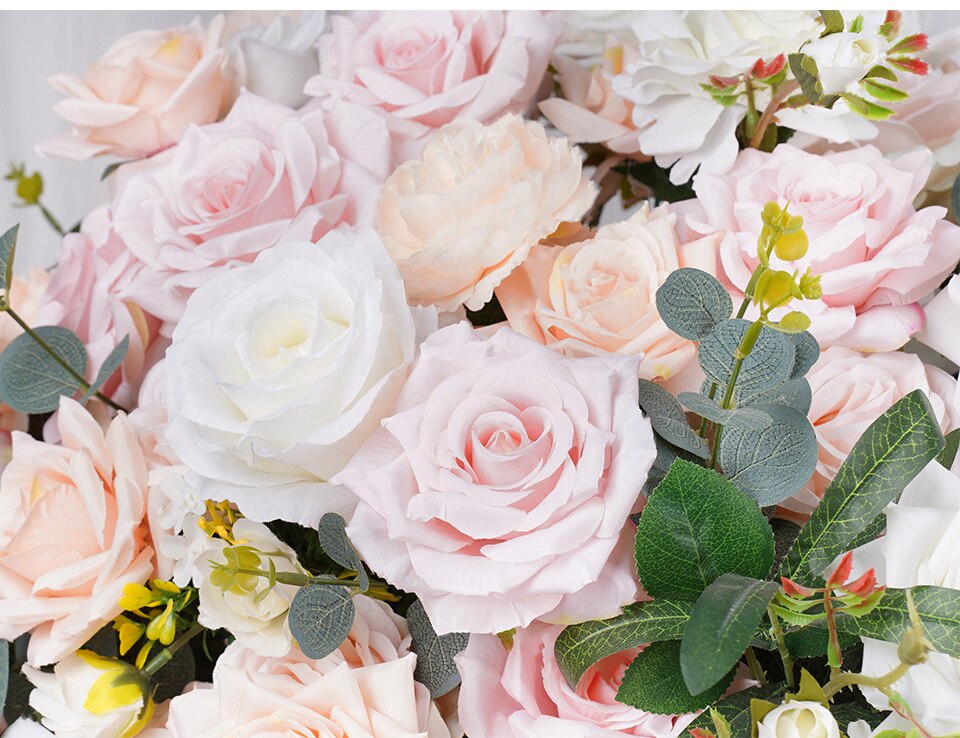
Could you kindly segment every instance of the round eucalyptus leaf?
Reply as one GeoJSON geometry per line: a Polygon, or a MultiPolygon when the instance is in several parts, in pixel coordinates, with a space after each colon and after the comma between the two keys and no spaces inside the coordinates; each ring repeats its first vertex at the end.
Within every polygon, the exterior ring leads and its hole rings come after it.
{"type": "Polygon", "coordinates": [[[319,659],[328,655],[338,648],[348,635],[353,625],[355,614],[355,607],[348,588],[315,583],[311,583],[301,588],[294,597],[288,615],[288,623],[292,634],[304,654],[313,659],[319,659]]]}
{"type": "MultiPolygon", "coordinates": [[[[30,336],[24,333],[13,340],[0,356],[0,398],[15,410],[28,414],[40,414],[57,410],[61,395],[73,396],[82,386],[72,375],[30,336]]],[[[87,365],[87,354],[83,342],[72,332],[64,328],[55,326],[44,326],[34,329],[35,333],[57,353],[59,357],[79,375],[84,377],[87,365]]]]}
{"type": "Polygon", "coordinates": [[[729,318],[733,308],[732,299],[727,291],[716,278],[704,271],[693,268],[681,268],[670,273],[656,293],[656,306],[662,321],[675,333],[684,338],[699,341],[711,331],[716,324],[729,318]]]}
{"type": "Polygon", "coordinates": [[[678,397],[688,409],[706,419],[719,424],[747,428],[758,428],[767,427],[772,421],[768,414],[759,408],[748,407],[728,409],[721,408],[716,400],[712,400],[706,396],[695,393],[680,393],[678,397]]]}
{"type": "Polygon", "coordinates": [[[701,458],[706,458],[708,454],[705,441],[692,430],[680,403],[676,398],[661,386],[649,380],[641,379],[639,383],[639,404],[648,417],[655,432],[666,441],[701,458]]]}
{"type": "Polygon", "coordinates": [[[795,351],[794,364],[791,372],[790,379],[798,379],[804,377],[820,356],[820,345],[813,335],[806,331],[788,335],[794,345],[795,351]]]}
{"type": "MultiPolygon", "coordinates": [[[[780,385],[789,378],[794,366],[794,345],[790,338],[775,330],[765,326],[761,331],[752,351],[743,361],[735,386],[735,396],[755,394],[780,385]]],[[[729,381],[735,365],[735,354],[750,323],[745,320],[735,319],[722,322],[708,335],[701,342],[698,355],[700,364],[708,379],[719,384],[721,396],[729,381]]]]}

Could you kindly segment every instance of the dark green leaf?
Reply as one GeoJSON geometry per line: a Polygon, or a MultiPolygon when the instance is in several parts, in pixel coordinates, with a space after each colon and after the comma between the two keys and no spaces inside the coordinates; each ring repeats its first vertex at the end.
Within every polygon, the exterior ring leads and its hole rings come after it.
{"type": "Polygon", "coordinates": [[[921,390],[917,390],[904,397],[873,423],[859,439],[829,486],[781,567],[780,574],[803,584],[815,584],[826,567],[840,555],[848,550],[853,539],[877,518],[888,503],[895,499],[924,466],[936,457],[944,445],[943,437],[928,400],[921,390]]]}
{"type": "Polygon", "coordinates": [[[788,498],[808,482],[816,467],[818,456],[818,445],[814,429],[807,418],[792,408],[781,406],[764,406],[763,409],[774,421],[768,427],[744,429],[731,426],[726,427],[720,439],[719,460],[725,475],[731,482],[762,506],[774,505],[788,498]]]}
{"type": "Polygon", "coordinates": [[[369,579],[359,555],[350,541],[345,529],[346,523],[343,517],[335,513],[326,513],[322,518],[318,526],[318,533],[321,546],[326,554],[335,562],[346,569],[357,572],[361,587],[361,591],[366,592],[369,587],[369,579]]]}
{"type": "MultiPolygon", "coordinates": [[[[794,366],[794,343],[782,333],[765,326],[761,332],[751,354],[743,362],[737,379],[735,397],[752,395],[780,385],[789,378],[794,366]]],[[[706,376],[722,388],[726,387],[734,367],[736,351],[750,323],[746,320],[734,319],[718,324],[714,330],[701,341],[699,352],[699,362],[706,376]]]]}
{"type": "Polygon", "coordinates": [[[819,72],[815,59],[803,53],[794,53],[788,55],[789,66],[804,95],[808,101],[813,104],[819,103],[823,96],[823,89],[819,77],[819,72]]]}
{"type": "Polygon", "coordinates": [[[288,615],[288,623],[292,634],[304,654],[309,658],[318,659],[325,657],[339,647],[348,635],[353,625],[355,614],[355,609],[349,590],[343,587],[312,583],[299,589],[293,599],[288,615]]]}
{"type": "Polygon", "coordinates": [[[723,574],[710,584],[697,599],[682,638],[680,653],[681,669],[686,686],[692,694],[700,694],[726,676],[742,657],[766,611],[768,605],[780,587],[777,583],[731,574],[723,574]]]}
{"type": "Polygon", "coordinates": [[[712,400],[708,397],[697,393],[683,392],[678,395],[678,399],[691,411],[704,418],[725,426],[748,429],[768,427],[772,422],[772,418],[763,409],[747,407],[732,409],[724,409],[720,407],[716,400],[712,400]]]}
{"type": "MultiPolygon", "coordinates": [[[[801,630],[785,634],[785,641],[788,649],[795,658],[809,658],[823,656],[827,654],[829,639],[829,633],[825,629],[810,627],[801,630]]],[[[845,651],[858,643],[856,637],[846,633],[839,633],[840,648],[845,651]]],[[[772,648],[776,648],[775,642],[771,644],[772,648]]]]}
{"type": "Polygon", "coordinates": [[[5,232],[0,238],[0,272],[3,276],[4,281],[2,285],[5,291],[5,300],[9,300],[9,293],[13,276],[13,267],[15,256],[19,225],[19,223],[5,232]]]}
{"type": "Polygon", "coordinates": [[[846,702],[831,705],[831,712],[836,719],[845,734],[850,724],[859,720],[867,722],[871,729],[875,729],[891,714],[886,711],[882,712],[863,702],[846,702]]]}
{"type": "Polygon", "coordinates": [[[641,515],[636,536],[636,558],[640,580],[651,597],[695,598],[721,574],[732,573],[758,578],[766,577],[772,564],[774,548],[772,530],[756,503],[716,472],[678,458],[650,497],[641,515]]]}
{"type": "Polygon", "coordinates": [[[729,318],[733,308],[732,299],[727,291],[716,278],[704,271],[692,268],[681,268],[670,273],[656,293],[656,305],[661,318],[672,331],[684,338],[700,341],[711,331],[716,324],[729,318]]]}
{"type": "Polygon", "coordinates": [[[945,435],[945,444],[943,449],[937,457],[937,461],[943,466],[948,469],[952,467],[956,459],[960,445],[960,428],[958,428],[945,435]]]}
{"type": "Polygon", "coordinates": [[[695,463],[700,463],[700,458],[689,452],[678,448],[669,443],[658,434],[654,434],[654,438],[657,454],[652,467],[643,488],[643,495],[648,498],[652,491],[663,479],[676,459],[680,458],[695,463]]]}
{"type": "Polygon", "coordinates": [[[416,599],[408,609],[406,615],[411,636],[411,648],[417,655],[417,663],[415,673],[416,680],[425,685],[430,692],[432,698],[436,699],[449,692],[460,683],[460,674],[453,658],[467,646],[469,633],[450,633],[441,636],[437,635],[420,601],[416,599]]]}
{"type": "Polygon", "coordinates": [[[677,715],[696,711],[709,705],[721,697],[732,682],[736,669],[731,671],[711,688],[695,696],[690,694],[685,685],[680,671],[680,641],[662,641],[648,645],[632,662],[625,673],[617,694],[617,700],[623,703],[654,714],[677,715]]]}
{"type": "Polygon", "coordinates": [[[845,26],[842,13],[836,10],[821,10],[820,12],[823,19],[825,28],[821,35],[821,37],[844,31],[845,26]]]}
{"type": "Polygon", "coordinates": [[[591,621],[567,627],[562,631],[555,644],[555,655],[561,670],[571,686],[575,687],[583,673],[593,664],[610,655],[651,642],[680,639],[689,618],[693,603],[685,600],[658,599],[626,606],[621,615],[604,621],[591,621]]]}
{"type": "MultiPolygon", "coordinates": [[[[782,700],[786,690],[784,686],[776,684],[769,684],[764,686],[753,688],[733,694],[717,702],[713,707],[728,720],[733,738],[750,738],[752,730],[752,721],[750,705],[752,699],[765,700],[779,704],[782,700]]],[[[708,711],[701,714],[688,728],[698,728],[713,729],[713,724],[708,711]]]]}
{"type": "MultiPolygon", "coordinates": [[[[81,386],[77,380],[57,362],[27,334],[21,334],[10,343],[0,356],[0,398],[14,409],[27,414],[40,414],[57,410],[60,395],[72,396],[81,386]]],[[[34,329],[36,333],[70,366],[82,377],[86,371],[87,357],[84,345],[74,333],[62,327],[46,326],[34,329]]]]}
{"type": "Polygon", "coordinates": [[[125,336],[121,341],[110,353],[104,361],[100,368],[94,381],[82,397],[80,402],[85,403],[99,391],[121,365],[127,353],[129,346],[129,336],[125,336]]]}
{"type": "Polygon", "coordinates": [[[707,449],[705,441],[692,430],[681,405],[673,396],[659,385],[649,380],[641,379],[639,383],[639,405],[648,416],[655,432],[668,442],[701,458],[707,458],[707,449]]]}
{"type": "Polygon", "coordinates": [[[9,679],[10,653],[9,642],[5,640],[0,640],[0,714],[2,714],[6,701],[9,679]]]}

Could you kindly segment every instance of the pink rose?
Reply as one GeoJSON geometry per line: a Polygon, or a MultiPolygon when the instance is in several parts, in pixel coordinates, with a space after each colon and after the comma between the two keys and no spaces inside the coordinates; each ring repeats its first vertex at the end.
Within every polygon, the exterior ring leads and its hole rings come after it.
{"type": "Polygon", "coordinates": [[[418,594],[438,633],[458,631],[494,633],[529,624],[536,618],[576,620],[610,616],[637,596],[628,520],[655,456],[651,426],[638,409],[637,357],[604,357],[570,360],[504,328],[484,341],[465,322],[440,330],[426,340],[394,410],[334,481],[348,485],[361,500],[348,529],[351,538],[371,567],[400,588],[418,594]]]}
{"type": "Polygon", "coordinates": [[[629,219],[600,227],[594,238],[562,247],[535,245],[528,259],[497,288],[497,296],[513,329],[572,357],[610,354],[641,355],[640,376],[649,379],[674,377],[696,357],[696,344],[671,332],[659,317],[655,300],[657,290],[670,273],[681,267],[694,267],[714,275],[717,271],[717,250],[722,232],[683,243],[675,228],[677,217],[667,204],[652,211],[646,205],[629,219]]]}
{"type": "Polygon", "coordinates": [[[914,354],[891,352],[862,354],[840,346],[825,350],[806,377],[812,388],[812,402],[808,415],[815,431],[819,446],[816,470],[806,488],[781,505],[789,516],[803,522],[815,508],[827,487],[863,432],[896,402],[914,390],[920,389],[927,395],[943,431],[947,432],[960,425],[960,397],[956,379],[936,367],[926,365],[914,354]]]}
{"type": "Polygon", "coordinates": [[[34,667],[54,663],[75,650],[121,611],[118,601],[125,583],[145,581],[155,571],[145,518],[147,474],[143,455],[125,415],[119,414],[105,434],[93,418],[76,402],[65,397],[61,399],[57,422],[62,445],[45,444],[19,432],[13,435],[13,458],[0,479],[0,638],[11,640],[30,630],[28,661],[34,667]]]}
{"type": "Polygon", "coordinates": [[[135,403],[140,383],[150,366],[160,358],[169,342],[159,335],[161,321],[145,312],[133,301],[123,299],[117,294],[116,281],[130,261],[130,255],[112,232],[109,211],[104,207],[95,210],[86,217],[79,233],[70,233],[64,239],[59,261],[43,299],[36,321],[39,325],[58,325],[73,331],[85,345],[88,353],[87,379],[92,381],[109,354],[125,337],[129,337],[129,349],[120,368],[101,389],[104,394],[127,408],[135,403]]]}
{"type": "Polygon", "coordinates": [[[360,11],[332,17],[332,31],[322,36],[319,43],[320,72],[307,83],[305,93],[324,98],[345,98],[385,114],[394,137],[397,162],[417,155],[425,137],[445,124],[463,118],[489,122],[508,112],[521,113],[528,109],[542,82],[559,30],[556,20],[537,11],[510,10],[506,11],[360,11]]]}
{"type": "Polygon", "coordinates": [[[554,645],[563,627],[538,623],[516,632],[509,652],[496,635],[472,635],[467,649],[456,658],[463,678],[459,703],[460,719],[469,738],[614,738],[618,736],[633,736],[645,738],[674,738],[681,735],[694,716],[655,715],[617,702],[616,695],[627,667],[642,648],[631,649],[609,656],[588,669],[575,689],[569,686],[556,661],[554,645]]]}
{"type": "Polygon", "coordinates": [[[923,326],[923,311],[918,301],[930,293],[960,261],[960,228],[944,220],[945,208],[929,207],[916,211],[911,204],[926,182],[931,162],[929,151],[919,151],[888,161],[874,146],[817,156],[783,143],[772,154],[746,149],[728,174],[700,174],[693,183],[699,199],[680,206],[687,215],[687,225],[700,234],[719,229],[729,231],[721,247],[721,265],[730,285],[743,292],[757,263],[756,251],[763,203],[773,200],[784,206],[789,200],[791,213],[803,216],[810,243],[806,258],[791,263],[772,257],[774,269],[807,269],[822,276],[823,299],[805,302],[803,309],[812,320],[811,332],[823,346],[840,345],[863,351],[887,351],[899,348],[923,326]]]}
{"type": "Polygon", "coordinates": [[[338,105],[333,111],[296,112],[248,93],[241,96],[223,123],[188,130],[177,147],[123,180],[113,202],[114,230],[136,260],[118,283],[122,294],[165,321],[177,322],[192,291],[223,270],[253,261],[259,252],[283,240],[315,240],[341,223],[371,224],[379,186],[390,170],[386,128],[374,114],[349,104],[338,105]]]}
{"type": "Polygon", "coordinates": [[[140,157],[155,153],[174,144],[189,125],[210,123],[218,119],[231,100],[233,92],[228,56],[221,44],[223,17],[218,16],[205,28],[199,17],[187,26],[160,31],[143,31],[131,34],[116,41],[98,61],[90,66],[82,78],[67,74],[58,74],[48,79],[50,86],[69,97],[55,105],[54,110],[75,127],[72,134],[49,139],[38,146],[39,154],[82,160],[97,155],[140,157]]]}

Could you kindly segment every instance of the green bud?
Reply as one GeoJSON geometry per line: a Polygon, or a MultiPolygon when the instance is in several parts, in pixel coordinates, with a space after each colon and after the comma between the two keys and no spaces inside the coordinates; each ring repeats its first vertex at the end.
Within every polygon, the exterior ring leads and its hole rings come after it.
{"type": "Polygon", "coordinates": [[[787,333],[799,333],[810,328],[811,322],[808,316],[798,311],[791,311],[782,317],[778,324],[775,327],[782,332],[787,333]]]}
{"type": "Polygon", "coordinates": [[[777,257],[785,261],[794,261],[802,258],[806,255],[809,244],[808,238],[804,230],[797,230],[793,231],[785,230],[783,234],[777,240],[775,246],[775,252],[777,257]]]}
{"type": "Polygon", "coordinates": [[[784,232],[788,234],[794,233],[800,230],[803,226],[803,217],[798,215],[790,217],[785,226],[784,232]]]}
{"type": "Polygon", "coordinates": [[[24,204],[33,205],[37,204],[43,192],[44,186],[42,178],[39,172],[34,172],[31,176],[21,175],[17,182],[16,189],[16,195],[22,200],[24,204]]]}
{"type": "Polygon", "coordinates": [[[781,212],[779,205],[773,201],[769,201],[764,206],[762,210],[762,220],[765,225],[774,225],[776,224],[781,212]]]}
{"type": "Polygon", "coordinates": [[[820,283],[821,275],[812,275],[808,269],[800,279],[799,288],[804,299],[819,299],[822,295],[822,288],[820,283]]]}

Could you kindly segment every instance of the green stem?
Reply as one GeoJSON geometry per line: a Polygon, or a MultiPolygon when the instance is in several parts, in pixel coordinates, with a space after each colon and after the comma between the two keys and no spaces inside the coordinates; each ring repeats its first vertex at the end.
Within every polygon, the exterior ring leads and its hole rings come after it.
{"type": "Polygon", "coordinates": [[[176,652],[190,641],[194,637],[204,630],[203,626],[197,623],[173,642],[170,646],[163,649],[153,656],[150,660],[144,667],[142,671],[151,676],[155,675],[159,670],[171,660],[176,652]]]}
{"type": "MultiPolygon", "coordinates": [[[[83,391],[89,390],[91,386],[82,375],[77,372],[18,315],[13,308],[7,305],[5,311],[23,330],[67,372],[74,378],[83,391]]],[[[125,408],[97,390],[95,396],[117,411],[128,412],[125,408]]]]}
{"type": "Polygon", "coordinates": [[[762,668],[757,658],[753,647],[748,647],[745,653],[748,665],[752,676],[761,686],[767,683],[766,677],[762,668]]]}
{"type": "Polygon", "coordinates": [[[847,672],[840,672],[833,676],[824,688],[824,693],[828,700],[848,686],[857,685],[876,688],[882,691],[887,690],[907,673],[911,665],[901,661],[898,665],[884,675],[877,677],[872,677],[862,674],[847,672]]]}
{"type": "Polygon", "coordinates": [[[784,633],[779,618],[773,608],[768,606],[767,610],[771,623],[771,629],[777,644],[780,655],[784,668],[786,680],[788,688],[792,689],[796,689],[796,683],[794,671],[794,662],[793,657],[786,645],[784,633]]]}
{"type": "MultiPolygon", "coordinates": [[[[313,576],[294,572],[277,572],[272,576],[276,582],[302,587],[314,583],[323,585],[340,586],[356,589],[360,589],[360,583],[355,580],[345,580],[332,577],[313,576]]],[[[260,576],[266,578],[271,578],[271,572],[262,569],[241,567],[229,570],[241,574],[260,576]]]]}
{"type": "Polygon", "coordinates": [[[38,200],[36,204],[39,208],[42,214],[50,226],[61,236],[67,235],[60,223],[52,213],[38,200]]]}

